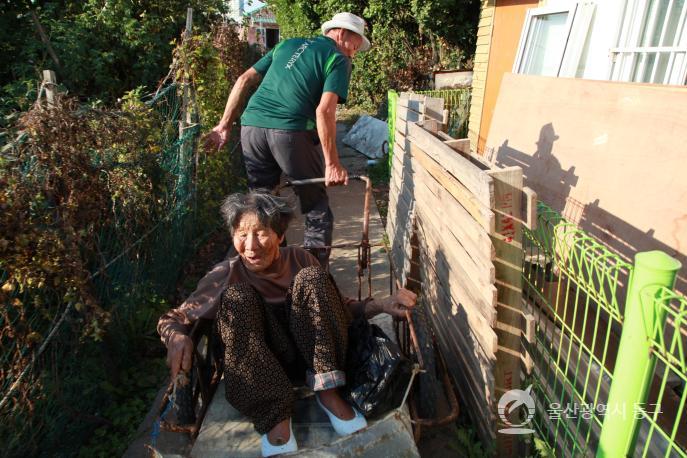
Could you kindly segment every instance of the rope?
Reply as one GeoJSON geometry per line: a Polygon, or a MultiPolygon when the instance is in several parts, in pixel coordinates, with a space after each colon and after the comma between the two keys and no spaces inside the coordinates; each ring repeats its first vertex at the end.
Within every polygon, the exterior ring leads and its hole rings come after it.
{"type": "Polygon", "coordinates": [[[414,379],[418,373],[425,372],[424,370],[420,369],[419,365],[416,362],[413,366],[412,374],[405,392],[404,395],[403,399],[399,407],[399,409],[403,407],[405,404],[414,380],[414,379]]]}
{"type": "Polygon", "coordinates": [[[173,382],[173,387],[171,395],[168,398],[168,400],[164,410],[158,417],[153,426],[151,433],[151,447],[156,448],[157,438],[159,437],[161,430],[161,424],[165,419],[170,410],[178,410],[178,407],[176,403],[176,395],[179,378],[184,375],[181,373],[179,373],[173,382]]]}

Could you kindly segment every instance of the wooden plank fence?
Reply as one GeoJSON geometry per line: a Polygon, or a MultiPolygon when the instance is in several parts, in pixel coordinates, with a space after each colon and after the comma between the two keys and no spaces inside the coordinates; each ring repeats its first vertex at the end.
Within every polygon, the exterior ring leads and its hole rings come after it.
{"type": "Polygon", "coordinates": [[[521,386],[521,369],[529,358],[523,352],[521,343],[523,328],[521,269],[523,256],[521,242],[523,222],[531,219],[524,216],[525,200],[532,206],[536,196],[529,192],[523,196],[523,177],[521,168],[492,169],[470,156],[467,139],[453,139],[445,134],[443,100],[402,92],[398,98],[394,152],[392,164],[387,225],[393,270],[404,285],[418,288],[429,313],[436,340],[482,440],[496,445],[498,456],[517,456],[520,450],[513,435],[499,434],[498,400],[504,392],[521,386]]]}

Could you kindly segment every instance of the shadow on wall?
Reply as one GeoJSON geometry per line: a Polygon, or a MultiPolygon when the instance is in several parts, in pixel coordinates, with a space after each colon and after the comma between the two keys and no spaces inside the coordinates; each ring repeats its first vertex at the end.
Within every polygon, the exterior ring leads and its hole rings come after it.
{"type": "MultiPolygon", "coordinates": [[[[682,268],[678,275],[675,289],[683,294],[687,294],[687,256],[654,237],[654,229],[644,231],[605,210],[598,199],[585,203],[570,197],[571,190],[577,186],[579,180],[574,166],[564,171],[559,161],[553,154],[554,143],[560,138],[556,133],[553,123],[547,123],[541,127],[536,145],[536,150],[533,154],[515,149],[509,146],[507,139],[497,149],[491,148],[486,151],[486,158],[489,162],[501,167],[516,166],[522,167],[525,178],[525,184],[535,190],[540,200],[563,215],[567,220],[576,224],[628,262],[632,262],[637,252],[656,250],[662,250],[682,263],[682,268]]],[[[674,230],[676,246],[681,246],[677,236],[687,225],[687,215],[676,220],[674,230]]]]}
{"type": "MultiPolygon", "coordinates": [[[[476,426],[478,435],[485,446],[492,443],[496,425],[493,413],[490,409],[494,394],[493,369],[493,355],[489,355],[476,338],[477,329],[472,329],[464,306],[453,297],[458,293],[453,292],[450,277],[451,265],[442,249],[438,249],[433,263],[428,261],[422,271],[423,275],[433,275],[435,279],[422,278],[423,290],[429,283],[435,283],[431,293],[424,292],[425,301],[435,301],[431,306],[437,313],[428,313],[442,355],[445,359],[450,373],[461,395],[462,402],[466,404],[469,417],[476,426]],[[485,377],[491,376],[490,381],[485,377]]],[[[424,249],[424,242],[420,238],[419,245],[424,249]]],[[[423,255],[427,259],[428,253],[423,255]]]]}
{"type": "MultiPolygon", "coordinates": [[[[395,221],[393,221],[393,245],[391,248],[391,260],[397,279],[403,283],[407,280],[407,269],[405,269],[404,254],[411,242],[414,207],[414,186],[411,156],[408,152],[410,148],[410,143],[407,137],[404,141],[405,152],[402,157],[401,177],[390,177],[390,194],[392,191],[392,187],[396,186],[397,198],[395,212],[395,221]]],[[[419,286],[405,283],[403,286],[408,287],[419,286]]],[[[397,160],[400,155],[395,155],[393,160],[397,160]]]]}

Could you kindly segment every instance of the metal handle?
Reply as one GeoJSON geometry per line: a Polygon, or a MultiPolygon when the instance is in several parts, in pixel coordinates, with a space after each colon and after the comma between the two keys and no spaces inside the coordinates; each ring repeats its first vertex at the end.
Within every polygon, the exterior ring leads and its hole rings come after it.
{"type": "MultiPolygon", "coordinates": [[[[358,269],[359,288],[358,289],[358,299],[361,300],[362,281],[363,271],[368,270],[368,292],[371,297],[372,291],[372,282],[371,273],[369,268],[370,260],[369,226],[370,214],[370,207],[372,200],[372,185],[369,177],[362,175],[349,175],[348,180],[358,180],[364,182],[366,187],[365,192],[365,198],[363,214],[363,228],[361,241],[359,246],[358,269]]],[[[325,177],[299,180],[287,180],[282,184],[276,188],[275,193],[278,194],[280,190],[286,187],[313,184],[325,183],[325,177]]]]}
{"type": "MultiPolygon", "coordinates": [[[[289,186],[298,186],[303,185],[314,184],[325,183],[325,179],[323,176],[319,178],[315,178],[298,180],[286,180],[283,185],[284,187],[289,186]]],[[[349,175],[348,178],[350,180],[356,180],[365,181],[366,177],[358,175],[349,175]]]]}

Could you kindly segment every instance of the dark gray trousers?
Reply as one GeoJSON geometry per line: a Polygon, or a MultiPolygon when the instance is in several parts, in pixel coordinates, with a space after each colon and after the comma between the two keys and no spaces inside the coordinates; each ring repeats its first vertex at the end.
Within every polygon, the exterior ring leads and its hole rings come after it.
{"type": "MultiPolygon", "coordinates": [[[[313,130],[298,131],[262,128],[244,125],[241,130],[241,140],[245,165],[250,189],[266,188],[272,190],[278,185],[282,172],[294,180],[323,177],[325,171],[323,155],[317,132],[313,130]]],[[[324,184],[295,186],[294,190],[299,198],[302,212],[305,216],[304,247],[311,248],[332,245],[333,216],[324,184]]],[[[329,249],[317,255],[324,266],[329,256],[329,249]]]]}

